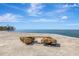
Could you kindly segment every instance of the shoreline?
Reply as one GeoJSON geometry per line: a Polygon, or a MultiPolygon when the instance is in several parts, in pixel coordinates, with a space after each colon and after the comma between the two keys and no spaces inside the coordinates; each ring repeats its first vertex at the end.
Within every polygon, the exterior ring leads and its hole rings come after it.
{"type": "Polygon", "coordinates": [[[37,33],[25,32],[16,32],[12,31],[14,32],[10,31],[0,31],[1,32],[5,32],[16,33],[23,34],[21,33],[26,34],[41,34],[39,35],[43,34],[50,35],[54,35],[66,37],[79,39],[78,37],[74,37],[66,35],[61,34],[57,34],[49,33],[37,33]]]}
{"type": "Polygon", "coordinates": [[[45,33],[47,34],[39,33],[28,33],[18,32],[14,32],[0,31],[0,49],[1,53],[0,51],[0,56],[79,56],[79,38],[72,37],[56,34],[51,34],[45,33]],[[26,45],[20,41],[19,37],[21,37],[22,36],[49,36],[56,39],[57,41],[60,45],[60,47],[52,47],[54,46],[50,47],[44,46],[41,44],[27,45],[26,45]]]}
{"type": "Polygon", "coordinates": [[[79,32],[78,34],[79,30],[15,30],[15,32],[21,32],[34,33],[42,33],[47,34],[45,33],[53,34],[57,34],[66,36],[75,37],[79,38],[79,32]]]}

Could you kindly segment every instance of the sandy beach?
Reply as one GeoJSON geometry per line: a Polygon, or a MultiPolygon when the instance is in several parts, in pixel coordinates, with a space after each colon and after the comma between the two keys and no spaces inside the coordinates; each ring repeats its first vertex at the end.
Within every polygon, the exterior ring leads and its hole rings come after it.
{"type": "Polygon", "coordinates": [[[0,31],[0,56],[79,56],[79,38],[65,36],[56,34],[49,34],[35,33],[27,33],[13,32],[0,31]],[[51,46],[53,47],[44,46],[41,44],[39,44],[27,45],[21,42],[19,38],[21,36],[49,36],[55,38],[58,42],[59,45],[60,43],[60,47],[55,47],[51,46]]]}

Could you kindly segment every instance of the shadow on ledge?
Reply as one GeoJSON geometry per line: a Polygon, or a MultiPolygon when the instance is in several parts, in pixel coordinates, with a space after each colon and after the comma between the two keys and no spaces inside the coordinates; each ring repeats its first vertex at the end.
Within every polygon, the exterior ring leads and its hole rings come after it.
{"type": "MultiPolygon", "coordinates": [[[[44,46],[51,47],[61,47],[59,43],[55,44],[49,45],[48,44],[44,44],[44,46]]],[[[43,44],[41,43],[37,43],[39,42],[35,41],[30,44],[29,45],[39,44],[43,44]]],[[[27,44],[26,43],[26,45],[27,45],[27,44]]]]}
{"type": "Polygon", "coordinates": [[[55,44],[49,45],[44,44],[44,46],[53,47],[61,47],[59,43],[55,44]]]}
{"type": "Polygon", "coordinates": [[[50,46],[59,47],[60,47],[60,44],[58,42],[57,44],[53,44],[50,46]]]}

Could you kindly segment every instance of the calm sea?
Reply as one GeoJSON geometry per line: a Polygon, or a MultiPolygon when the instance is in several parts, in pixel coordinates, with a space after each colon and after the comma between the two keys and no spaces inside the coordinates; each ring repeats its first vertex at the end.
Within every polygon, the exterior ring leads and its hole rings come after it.
{"type": "Polygon", "coordinates": [[[17,32],[21,32],[34,33],[47,33],[56,34],[67,35],[65,36],[77,37],[79,38],[79,30],[16,30],[17,32]]]}

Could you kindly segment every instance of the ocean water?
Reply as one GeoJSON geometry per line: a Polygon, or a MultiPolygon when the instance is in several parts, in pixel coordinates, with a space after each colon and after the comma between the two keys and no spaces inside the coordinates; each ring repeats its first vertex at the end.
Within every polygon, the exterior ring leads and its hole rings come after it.
{"type": "Polygon", "coordinates": [[[21,32],[34,33],[45,33],[56,34],[65,35],[65,36],[78,37],[79,39],[79,30],[16,30],[16,32],[21,32]]]}

